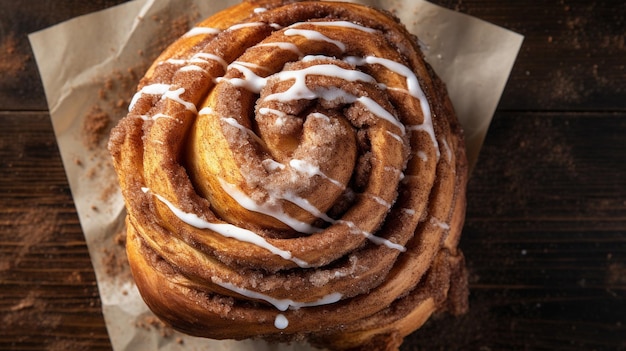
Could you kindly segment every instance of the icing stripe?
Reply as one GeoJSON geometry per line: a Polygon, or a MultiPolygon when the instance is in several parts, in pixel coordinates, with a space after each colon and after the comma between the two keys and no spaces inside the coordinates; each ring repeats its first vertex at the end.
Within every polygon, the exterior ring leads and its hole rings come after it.
{"type": "Polygon", "coordinates": [[[341,300],[342,294],[337,292],[329,294],[315,301],[307,302],[299,302],[288,299],[277,299],[265,294],[240,287],[228,282],[224,282],[216,278],[212,278],[212,282],[224,288],[237,293],[248,298],[260,300],[267,302],[280,311],[285,311],[289,309],[296,309],[326,305],[335,303],[341,300]]]}
{"type": "Polygon", "coordinates": [[[310,225],[310,224],[300,221],[286,214],[279,202],[271,200],[265,203],[259,204],[240,190],[234,185],[227,182],[220,178],[219,180],[223,190],[240,205],[245,209],[266,215],[276,219],[299,232],[309,234],[320,232],[321,229],[310,225]]]}
{"type": "MultiPolygon", "coordinates": [[[[161,195],[153,193],[154,196],[171,210],[174,215],[187,224],[199,229],[209,229],[225,237],[235,239],[239,241],[249,243],[265,249],[276,255],[293,262],[302,268],[306,268],[310,267],[309,263],[292,256],[291,252],[279,248],[269,243],[266,239],[251,231],[230,224],[209,222],[192,213],[185,212],[175,206],[161,195]]],[[[147,193],[151,191],[148,187],[141,190],[147,193]]]]}
{"type": "Polygon", "coordinates": [[[216,28],[202,27],[193,27],[193,28],[183,35],[183,37],[190,37],[198,35],[206,35],[217,34],[221,32],[220,30],[216,28]]]}
{"type": "Polygon", "coordinates": [[[302,36],[309,40],[320,41],[324,41],[332,44],[338,47],[342,51],[340,52],[345,52],[346,48],[344,43],[330,38],[317,31],[312,30],[298,29],[288,29],[283,33],[287,36],[302,36]]]}

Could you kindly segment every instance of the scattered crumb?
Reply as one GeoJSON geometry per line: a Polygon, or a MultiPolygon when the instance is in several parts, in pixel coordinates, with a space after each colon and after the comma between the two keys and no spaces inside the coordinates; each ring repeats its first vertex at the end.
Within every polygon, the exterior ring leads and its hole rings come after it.
{"type": "Polygon", "coordinates": [[[552,74],[553,89],[550,93],[552,101],[576,102],[580,101],[582,96],[581,91],[583,87],[577,85],[575,82],[573,77],[561,71],[563,70],[555,69],[552,74]]]}
{"type": "Polygon", "coordinates": [[[120,277],[125,280],[132,280],[128,260],[125,252],[126,238],[126,227],[124,226],[116,232],[102,250],[103,254],[102,263],[105,273],[110,277],[120,277]]]}
{"type": "Polygon", "coordinates": [[[82,161],[79,157],[75,156],[73,160],[74,164],[80,167],[84,166],[83,165],[82,161]]]}
{"type": "Polygon", "coordinates": [[[27,255],[33,248],[49,240],[55,232],[57,228],[57,212],[33,205],[22,213],[16,215],[15,224],[15,241],[19,244],[15,250],[7,255],[8,261],[0,266],[5,267],[7,270],[13,267],[19,266],[23,257],[27,255]]]}
{"type": "Polygon", "coordinates": [[[17,303],[9,308],[8,312],[3,315],[0,321],[4,327],[12,326],[13,327],[19,327],[29,325],[35,321],[34,324],[43,328],[53,328],[59,325],[61,321],[61,316],[52,316],[47,314],[47,304],[44,299],[41,298],[35,290],[32,290],[17,303]]]}
{"type": "Polygon", "coordinates": [[[110,125],[111,119],[108,113],[103,111],[99,106],[93,106],[90,112],[85,116],[82,133],[84,145],[90,149],[95,149],[100,145],[106,134],[107,129],[110,125]]]}
{"type": "MultiPolygon", "coordinates": [[[[174,330],[159,319],[155,316],[149,315],[137,320],[135,324],[137,328],[141,328],[147,330],[156,330],[162,338],[167,338],[174,336],[174,330]]],[[[182,339],[177,337],[177,342],[182,345],[182,339]]]]}
{"type": "Polygon", "coordinates": [[[617,286],[626,287],[626,264],[619,262],[615,262],[608,265],[606,282],[609,287],[617,286]]]}
{"type": "Polygon", "coordinates": [[[146,52],[159,54],[172,43],[188,31],[198,19],[200,16],[198,11],[193,9],[188,13],[172,19],[164,19],[156,15],[151,17],[152,20],[160,24],[167,22],[168,30],[162,32],[162,35],[153,39],[147,47],[139,52],[139,56],[152,56],[150,55],[146,55],[146,52]]]}
{"type": "Polygon", "coordinates": [[[73,271],[65,280],[69,283],[81,283],[83,280],[82,275],[77,271],[73,271]]]}
{"type": "Polygon", "coordinates": [[[2,60],[0,60],[0,72],[13,77],[17,76],[19,72],[25,71],[27,63],[31,60],[31,55],[21,53],[18,46],[18,40],[13,33],[5,36],[0,44],[0,52],[5,53],[2,60]]]}

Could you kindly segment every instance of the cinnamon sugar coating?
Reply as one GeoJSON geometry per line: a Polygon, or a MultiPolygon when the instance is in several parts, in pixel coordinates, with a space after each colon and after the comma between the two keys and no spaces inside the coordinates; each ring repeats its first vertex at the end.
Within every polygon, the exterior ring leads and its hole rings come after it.
{"type": "Polygon", "coordinates": [[[346,2],[245,1],[203,21],[167,49],[153,64],[139,85],[128,114],[112,132],[109,144],[128,210],[127,252],[136,283],[147,305],[166,323],[188,334],[217,339],[265,338],[269,340],[305,339],[320,347],[340,349],[394,350],[434,312],[462,313],[467,307],[467,284],[462,253],[457,247],[464,220],[467,167],[463,137],[444,85],[425,61],[415,38],[389,13],[346,2]]]}

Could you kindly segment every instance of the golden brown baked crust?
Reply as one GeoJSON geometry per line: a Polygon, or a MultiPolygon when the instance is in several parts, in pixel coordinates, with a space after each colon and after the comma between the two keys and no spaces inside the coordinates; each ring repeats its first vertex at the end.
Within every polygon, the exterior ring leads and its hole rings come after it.
{"type": "Polygon", "coordinates": [[[444,86],[423,58],[415,38],[388,13],[345,2],[246,1],[206,19],[172,45],[156,60],[141,82],[127,117],[113,130],[109,145],[128,210],[127,250],[135,282],[148,306],[172,327],[192,335],[220,339],[261,337],[273,340],[307,339],[315,345],[336,349],[394,350],[435,311],[463,312],[467,307],[467,287],[463,257],[457,246],[464,220],[467,168],[462,134],[444,86]]]}

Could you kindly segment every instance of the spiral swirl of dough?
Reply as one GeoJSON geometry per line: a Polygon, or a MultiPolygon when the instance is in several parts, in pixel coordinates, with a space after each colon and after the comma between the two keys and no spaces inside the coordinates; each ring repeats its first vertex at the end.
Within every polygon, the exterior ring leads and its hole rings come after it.
{"type": "Polygon", "coordinates": [[[435,311],[446,309],[458,312],[465,308],[466,286],[462,253],[457,248],[464,216],[467,170],[462,134],[444,86],[423,58],[415,38],[387,12],[343,2],[246,1],[206,19],[174,43],[153,63],[141,82],[127,115],[113,131],[109,144],[126,203],[128,229],[127,252],[136,283],[147,305],[166,322],[185,333],[218,339],[260,337],[278,340],[307,338],[314,344],[337,349],[371,348],[394,349],[435,311]]]}

